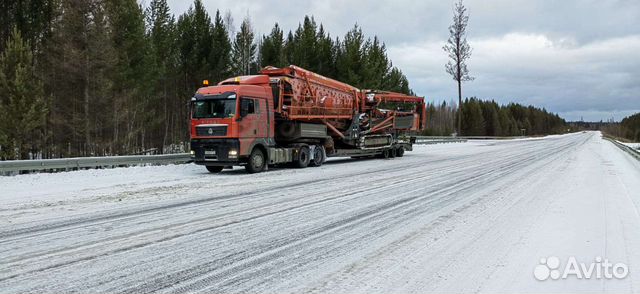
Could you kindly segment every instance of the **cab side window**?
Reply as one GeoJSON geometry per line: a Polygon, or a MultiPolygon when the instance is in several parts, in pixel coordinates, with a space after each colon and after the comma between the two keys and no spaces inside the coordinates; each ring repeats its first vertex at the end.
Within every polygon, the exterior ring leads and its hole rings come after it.
{"type": "Polygon", "coordinates": [[[241,100],[242,102],[242,106],[241,104],[242,109],[247,109],[246,114],[253,114],[255,113],[255,109],[254,100],[255,99],[245,98],[241,100]]]}
{"type": "Polygon", "coordinates": [[[254,114],[255,112],[255,108],[254,99],[247,99],[248,107],[248,114],[254,114]]]}
{"type": "Polygon", "coordinates": [[[261,103],[260,99],[254,99],[255,111],[256,114],[260,114],[261,104],[261,103]]]}

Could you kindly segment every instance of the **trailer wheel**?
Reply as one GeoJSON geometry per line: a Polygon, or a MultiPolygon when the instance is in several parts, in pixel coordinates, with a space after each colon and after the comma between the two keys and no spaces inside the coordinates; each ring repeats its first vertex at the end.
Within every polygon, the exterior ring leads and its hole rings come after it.
{"type": "Polygon", "coordinates": [[[321,145],[316,145],[313,152],[314,158],[312,161],[310,161],[311,166],[321,166],[323,163],[325,159],[325,156],[321,145]]]}
{"type": "Polygon", "coordinates": [[[222,171],[224,167],[222,166],[206,166],[206,169],[211,173],[218,173],[222,171]]]}
{"type": "Polygon", "coordinates": [[[391,158],[395,158],[397,154],[397,149],[394,147],[393,147],[389,149],[389,157],[391,158]]]}
{"type": "Polygon", "coordinates": [[[249,173],[256,173],[260,172],[264,169],[265,165],[265,157],[263,151],[258,148],[254,148],[248,160],[248,162],[245,168],[249,173]]]}
{"type": "Polygon", "coordinates": [[[405,152],[404,147],[403,148],[402,146],[398,148],[397,151],[397,156],[399,157],[403,157],[404,153],[405,152]]]}
{"type": "Polygon", "coordinates": [[[303,146],[299,148],[298,153],[299,151],[298,157],[294,162],[294,166],[298,168],[304,168],[308,166],[310,162],[310,151],[308,146],[303,146]]]}

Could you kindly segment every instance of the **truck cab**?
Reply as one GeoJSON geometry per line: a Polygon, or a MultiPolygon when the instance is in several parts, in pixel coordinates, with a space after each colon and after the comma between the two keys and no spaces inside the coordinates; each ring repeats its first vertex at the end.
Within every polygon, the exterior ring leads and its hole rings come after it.
{"type": "Polygon", "coordinates": [[[274,111],[272,91],[269,85],[269,78],[263,75],[238,77],[223,81],[216,86],[206,86],[198,89],[191,101],[190,113],[191,117],[190,133],[191,137],[191,155],[194,163],[206,166],[210,172],[220,172],[225,166],[248,165],[259,171],[267,165],[269,146],[274,146],[274,111]]]}

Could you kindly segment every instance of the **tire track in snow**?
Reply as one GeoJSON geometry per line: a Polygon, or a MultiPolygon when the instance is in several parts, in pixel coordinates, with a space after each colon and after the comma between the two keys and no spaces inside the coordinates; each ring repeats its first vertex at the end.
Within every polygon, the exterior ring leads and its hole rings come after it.
{"type": "MultiPolygon", "coordinates": [[[[436,199],[437,192],[444,193],[447,188],[455,187],[460,178],[468,179],[458,184],[467,189],[452,190],[449,201],[453,201],[459,193],[473,189],[473,184],[486,183],[497,180],[502,176],[541,159],[567,149],[576,143],[572,140],[561,140],[557,146],[544,152],[533,152],[541,148],[537,142],[524,142],[518,145],[519,149],[513,150],[510,154],[492,161],[488,160],[480,164],[470,164],[479,154],[470,155],[454,159],[443,159],[429,162],[423,158],[415,157],[418,161],[402,171],[397,170],[401,163],[390,161],[390,166],[368,172],[355,171],[347,177],[360,181],[368,175],[385,179],[395,186],[385,189],[385,185],[375,185],[361,189],[354,189],[331,198],[303,204],[268,214],[245,218],[225,226],[237,226],[247,223],[252,223],[261,218],[272,218],[282,215],[286,216],[295,214],[302,210],[310,210],[320,208],[327,209],[337,201],[346,201],[349,196],[371,193],[395,191],[391,188],[401,188],[395,197],[422,191],[429,195],[413,196],[392,200],[387,203],[368,205],[356,210],[351,216],[344,216],[335,222],[321,223],[299,232],[294,238],[284,238],[278,242],[271,243],[266,246],[259,246],[251,251],[240,251],[233,255],[226,255],[228,267],[226,275],[218,276],[215,280],[225,277],[228,281],[223,287],[230,290],[243,284],[234,279],[233,274],[243,271],[250,272],[255,267],[269,265],[269,260],[278,261],[278,253],[291,248],[314,248],[307,243],[337,234],[344,235],[344,231],[356,230],[359,224],[373,224],[375,217],[387,220],[389,225],[379,228],[383,231],[393,229],[394,219],[406,219],[416,215],[407,213],[412,208],[445,205],[434,201],[446,201],[443,195],[436,199]],[[440,179],[439,183],[431,186],[432,190],[421,187],[420,182],[429,180],[434,181],[440,179]],[[414,170],[423,171],[426,175],[407,179],[407,173],[414,170]],[[434,168],[442,169],[434,173],[427,173],[430,169],[424,164],[434,164],[434,168]],[[266,260],[249,262],[250,259],[265,255],[266,260]],[[491,162],[505,164],[492,167],[491,162]],[[466,164],[462,170],[457,170],[458,166],[466,164]],[[391,177],[394,171],[400,174],[391,177]],[[446,177],[454,178],[447,182],[446,177]],[[475,174],[473,169],[479,169],[475,174]],[[244,261],[247,265],[241,266],[244,261]]],[[[160,215],[183,208],[191,207],[198,208],[205,204],[212,205],[222,201],[240,201],[266,196],[278,190],[275,186],[267,191],[223,199],[204,201],[194,201],[158,207],[113,217],[76,220],[72,223],[58,224],[45,228],[41,227],[29,232],[16,233],[13,237],[24,237],[30,233],[32,238],[43,238],[46,234],[37,235],[37,233],[62,234],[70,232],[73,226],[94,226],[101,222],[129,222],[129,216],[148,217],[145,212],[160,215]]],[[[178,238],[192,237],[221,227],[204,228],[159,241],[127,247],[118,247],[113,251],[86,259],[81,259],[71,263],[57,265],[56,269],[67,268],[75,263],[108,256],[126,254],[130,251],[140,250],[142,247],[154,245],[178,238]]],[[[206,264],[195,269],[186,269],[183,273],[169,274],[163,276],[173,283],[201,278],[215,270],[224,271],[223,267],[206,264]]],[[[127,289],[134,292],[143,292],[155,289],[159,290],[172,284],[168,282],[156,288],[141,284],[112,289],[117,292],[127,289]]],[[[299,183],[335,182],[338,178],[349,184],[344,174],[330,178],[307,180],[299,183]]],[[[211,283],[211,279],[204,277],[204,281],[183,289],[187,291],[200,289],[211,283]]],[[[335,193],[350,186],[344,185],[337,188],[318,191],[335,193]]],[[[263,205],[237,212],[240,214],[264,209],[263,205]]],[[[287,186],[279,189],[286,192],[298,192],[299,188],[287,186]]],[[[25,275],[36,274],[54,269],[50,267],[33,272],[23,273],[25,275]]],[[[490,150],[482,156],[498,155],[502,150],[490,150]]],[[[183,226],[192,223],[203,222],[211,218],[202,218],[195,222],[179,223],[183,226]]],[[[296,202],[310,194],[303,194],[300,198],[292,199],[283,202],[296,202]]],[[[19,277],[14,275],[0,280],[0,283],[19,277]]],[[[5,244],[19,240],[1,238],[5,244]]],[[[176,228],[176,223],[160,228],[167,229],[176,228]]],[[[132,238],[140,234],[126,235],[123,239],[132,238]]],[[[348,239],[351,245],[356,244],[358,240],[348,239]]],[[[216,264],[220,265],[226,259],[219,259],[216,264]]],[[[275,202],[272,206],[282,205],[285,203],[275,202]]],[[[96,241],[103,244],[110,239],[96,241]]],[[[54,255],[60,252],[49,252],[54,255]]]]}
{"type": "MultiPolygon", "coordinates": [[[[229,256],[225,256],[223,260],[215,260],[210,262],[195,269],[188,269],[184,271],[187,275],[180,274],[176,275],[171,275],[171,279],[163,277],[145,284],[152,288],[139,287],[131,289],[131,292],[151,292],[162,289],[164,283],[171,284],[186,280],[195,276],[196,278],[200,276],[202,272],[207,272],[213,266],[223,262],[236,266],[226,270],[230,273],[235,273],[240,270],[237,268],[238,260],[228,260],[229,256]]],[[[467,186],[463,184],[475,182],[479,178],[493,176],[493,179],[498,178],[507,173],[511,172],[513,168],[517,167],[518,163],[508,165],[505,170],[500,167],[495,170],[501,172],[487,173],[480,171],[477,175],[470,177],[466,180],[453,186],[463,186],[463,188],[447,194],[453,195],[471,188],[467,186]]],[[[404,199],[393,205],[394,209],[389,211],[401,211],[402,206],[411,206],[415,207],[415,201],[426,197],[414,197],[411,199],[404,199]]],[[[199,282],[195,286],[191,286],[177,289],[180,292],[184,291],[188,292],[194,289],[198,289],[200,285],[209,283],[215,280],[223,279],[223,275],[216,275],[199,282]]],[[[300,239],[290,240],[282,244],[272,244],[268,249],[274,248],[275,251],[283,250],[291,244],[299,243],[300,239]]],[[[428,203],[423,203],[427,206],[431,205],[438,207],[443,204],[437,202],[437,200],[447,200],[445,199],[436,199],[432,202],[428,203]]],[[[371,213],[382,213],[382,209],[373,209],[375,210],[363,212],[363,217],[367,216],[371,213]]],[[[253,253],[249,256],[261,256],[265,254],[265,250],[260,252],[253,253]]],[[[266,261],[272,260],[273,256],[260,258],[266,261]]],[[[316,234],[325,233],[326,229],[321,228],[316,234]]],[[[308,236],[301,236],[302,239],[315,240],[308,236]]],[[[549,154],[554,154],[556,150],[549,150],[549,154]]],[[[253,261],[250,265],[255,266],[257,262],[253,261]]],[[[397,214],[390,217],[396,218],[397,214]]],[[[446,188],[440,191],[442,192],[446,191],[446,188]]],[[[216,288],[217,291],[224,288],[216,288]]],[[[536,157],[539,155],[534,155],[531,157],[536,157]]],[[[173,293],[176,289],[171,289],[173,293]]],[[[526,163],[526,160],[521,161],[526,163]]],[[[272,254],[277,255],[277,252],[272,254]]],[[[418,179],[418,182],[422,179],[418,179]]]]}

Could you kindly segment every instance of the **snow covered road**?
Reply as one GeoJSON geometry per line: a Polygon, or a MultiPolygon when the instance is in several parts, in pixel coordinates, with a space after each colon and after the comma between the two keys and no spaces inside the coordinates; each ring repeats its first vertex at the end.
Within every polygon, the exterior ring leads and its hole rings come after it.
{"type": "Polygon", "coordinates": [[[220,175],[208,174],[203,167],[192,165],[142,167],[0,177],[0,293],[50,292],[169,293],[186,292],[335,293],[528,292],[640,292],[640,163],[594,132],[531,139],[487,141],[421,146],[397,159],[334,160],[318,168],[272,170],[256,175],[245,174],[243,169],[226,170],[220,175]],[[533,276],[541,258],[558,257],[561,270],[572,256],[580,262],[591,263],[598,257],[627,265],[628,273],[624,279],[580,279],[574,276],[540,281],[533,276]]]}

